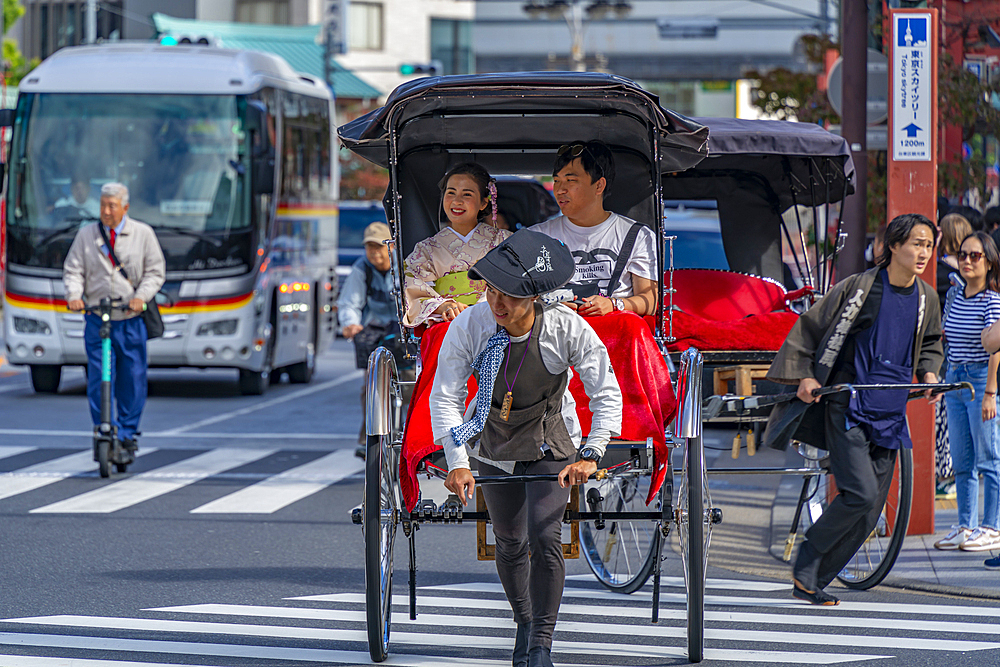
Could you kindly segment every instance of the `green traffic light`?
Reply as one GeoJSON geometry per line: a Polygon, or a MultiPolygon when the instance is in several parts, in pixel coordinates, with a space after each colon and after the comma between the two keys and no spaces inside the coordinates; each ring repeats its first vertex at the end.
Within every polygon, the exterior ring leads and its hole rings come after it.
{"type": "Polygon", "coordinates": [[[409,64],[401,64],[399,70],[401,75],[411,75],[415,73],[416,69],[415,65],[409,64]]]}
{"type": "Polygon", "coordinates": [[[176,38],[170,35],[164,35],[160,40],[160,44],[168,46],[174,46],[178,44],[178,42],[176,38]]]}

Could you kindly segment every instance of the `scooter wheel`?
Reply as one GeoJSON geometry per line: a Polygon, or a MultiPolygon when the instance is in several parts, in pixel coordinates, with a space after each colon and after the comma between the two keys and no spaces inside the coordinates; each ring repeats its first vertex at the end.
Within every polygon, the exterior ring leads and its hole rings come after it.
{"type": "Polygon", "coordinates": [[[108,478],[110,475],[110,443],[104,439],[97,442],[97,458],[99,466],[99,473],[101,478],[108,478]]]}
{"type": "Polygon", "coordinates": [[[126,473],[127,471],[128,464],[126,463],[117,463],[115,464],[116,468],[117,473],[126,473]]]}

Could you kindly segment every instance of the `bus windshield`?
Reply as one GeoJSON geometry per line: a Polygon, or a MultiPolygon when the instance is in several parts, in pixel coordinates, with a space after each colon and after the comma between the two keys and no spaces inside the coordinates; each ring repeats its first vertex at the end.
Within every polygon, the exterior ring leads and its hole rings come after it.
{"type": "Polygon", "coordinates": [[[167,272],[211,271],[216,274],[236,274],[250,270],[252,232],[247,191],[248,161],[239,110],[242,101],[234,96],[83,94],[42,93],[20,97],[15,140],[17,154],[12,156],[9,201],[10,264],[59,270],[79,227],[99,218],[100,185],[112,181],[124,182],[130,190],[129,216],[151,225],[156,231],[167,261],[167,272]]]}

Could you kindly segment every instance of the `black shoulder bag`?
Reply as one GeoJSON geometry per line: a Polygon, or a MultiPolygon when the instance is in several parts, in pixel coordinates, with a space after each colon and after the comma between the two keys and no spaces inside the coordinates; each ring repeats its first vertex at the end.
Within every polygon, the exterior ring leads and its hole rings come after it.
{"type": "MultiPolygon", "coordinates": [[[[164,330],[164,326],[160,312],[154,294],[154,298],[147,302],[146,307],[142,314],[147,330],[147,339],[153,339],[162,337],[164,330]]],[[[109,252],[109,256],[114,263],[117,270],[121,272],[122,276],[131,283],[131,281],[124,267],[116,255],[111,245],[103,224],[99,221],[97,225],[100,233],[109,252]]]]}
{"type": "MultiPolygon", "coordinates": [[[[367,368],[368,360],[372,352],[377,348],[381,346],[385,347],[393,354],[398,368],[407,368],[413,365],[414,361],[405,359],[408,346],[401,334],[399,324],[394,321],[386,323],[372,321],[353,337],[352,342],[354,342],[356,367],[360,369],[367,368]]],[[[370,294],[373,276],[371,267],[365,264],[366,282],[366,302],[370,294]]]]}

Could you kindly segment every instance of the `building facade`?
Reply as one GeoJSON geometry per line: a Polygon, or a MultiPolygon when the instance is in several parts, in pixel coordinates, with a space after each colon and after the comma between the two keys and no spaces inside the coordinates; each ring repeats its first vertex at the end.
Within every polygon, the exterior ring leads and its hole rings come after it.
{"type": "Polygon", "coordinates": [[[764,3],[745,0],[641,0],[606,2],[595,0],[528,0],[524,2],[477,2],[474,35],[477,72],[573,69],[581,57],[586,70],[601,69],[630,78],[660,95],[662,104],[686,114],[733,116],[737,110],[739,82],[747,70],[783,67],[799,71],[805,65],[795,47],[802,34],[831,32],[836,29],[836,5],[826,0],[804,0],[794,3],[764,3]]]}

